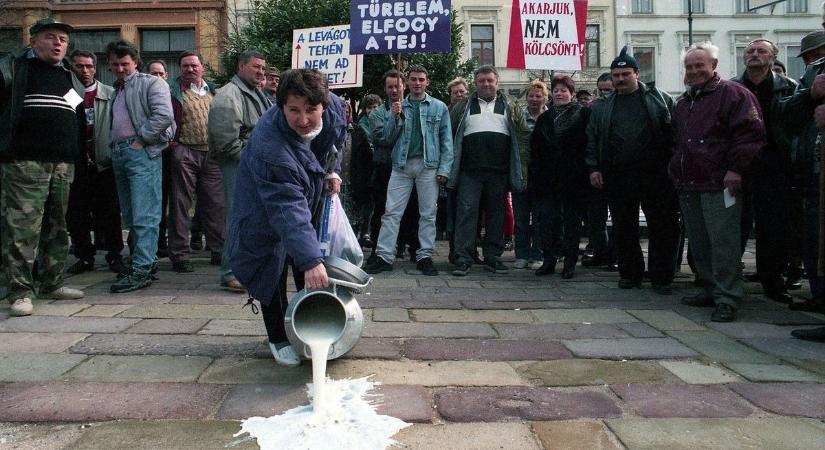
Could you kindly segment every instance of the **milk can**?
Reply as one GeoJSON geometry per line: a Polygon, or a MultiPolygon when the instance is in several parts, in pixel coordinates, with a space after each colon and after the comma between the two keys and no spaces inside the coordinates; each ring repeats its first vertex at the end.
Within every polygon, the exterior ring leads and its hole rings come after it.
{"type": "Polygon", "coordinates": [[[337,336],[330,348],[327,358],[329,360],[342,356],[354,347],[360,338],[364,326],[363,313],[353,294],[363,292],[374,279],[357,266],[337,257],[327,256],[323,261],[330,283],[326,289],[302,289],[289,301],[284,320],[287,337],[295,352],[302,358],[311,359],[311,352],[301,334],[307,335],[312,333],[313,328],[322,327],[337,336]]]}

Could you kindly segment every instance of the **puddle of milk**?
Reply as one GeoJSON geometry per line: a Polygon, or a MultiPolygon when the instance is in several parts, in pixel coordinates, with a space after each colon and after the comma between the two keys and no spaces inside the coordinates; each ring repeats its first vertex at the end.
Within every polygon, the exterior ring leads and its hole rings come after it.
{"type": "Polygon", "coordinates": [[[375,405],[380,401],[376,395],[368,393],[377,385],[366,378],[352,380],[326,380],[324,410],[316,413],[310,405],[296,407],[280,415],[266,418],[262,417],[252,417],[243,421],[240,430],[235,436],[245,433],[256,439],[261,450],[307,450],[335,448],[341,450],[382,450],[397,443],[391,437],[409,424],[390,416],[377,415],[375,405]]]}

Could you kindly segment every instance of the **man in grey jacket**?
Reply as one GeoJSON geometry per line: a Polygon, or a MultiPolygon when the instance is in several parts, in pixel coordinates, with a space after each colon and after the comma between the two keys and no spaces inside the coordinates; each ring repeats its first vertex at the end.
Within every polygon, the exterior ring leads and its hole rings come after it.
{"type": "MultiPolygon", "coordinates": [[[[264,78],[266,64],[262,54],[250,50],[239,55],[237,73],[228,84],[218,90],[212,102],[209,113],[208,147],[209,157],[219,165],[222,174],[225,199],[224,205],[228,231],[232,213],[236,176],[242,150],[261,115],[270,107],[271,103],[257,87],[264,78]]],[[[229,237],[228,232],[224,242],[221,265],[221,286],[232,291],[244,292],[244,288],[234,275],[229,264],[229,237]]]]}
{"type": "Polygon", "coordinates": [[[139,53],[131,43],[122,40],[109,43],[105,49],[111,71],[116,76],[115,93],[111,102],[112,119],[110,136],[112,144],[112,161],[123,220],[130,230],[132,240],[130,244],[132,257],[131,268],[109,289],[113,293],[124,293],[147,287],[152,284],[152,275],[156,270],[156,257],[161,209],[161,175],[162,165],[161,152],[174,136],[174,121],[169,88],[166,82],[155,76],[138,72],[137,68],[140,63],[139,53]]]}

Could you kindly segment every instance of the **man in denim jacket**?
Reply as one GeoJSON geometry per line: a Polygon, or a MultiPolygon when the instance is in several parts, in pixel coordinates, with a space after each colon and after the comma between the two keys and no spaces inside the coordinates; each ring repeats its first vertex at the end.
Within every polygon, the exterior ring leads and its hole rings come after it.
{"type": "Polygon", "coordinates": [[[109,290],[114,293],[124,293],[147,287],[152,283],[152,274],[156,269],[156,257],[161,211],[161,176],[162,164],[161,151],[168,146],[175,133],[174,120],[168,84],[157,76],[136,72],[140,61],[137,49],[129,42],[121,40],[108,43],[106,51],[110,69],[116,77],[114,96],[111,101],[112,120],[111,124],[112,158],[123,222],[130,229],[132,258],[131,267],[109,290]]]}
{"type": "Polygon", "coordinates": [[[419,65],[409,68],[408,82],[410,93],[406,100],[393,102],[383,128],[383,137],[386,142],[394,142],[392,153],[392,172],[387,190],[387,200],[377,244],[377,258],[365,267],[368,273],[378,273],[392,270],[400,222],[414,185],[417,191],[419,207],[419,248],[416,255],[417,269],[425,275],[437,275],[438,271],[433,267],[432,256],[436,232],[435,224],[439,186],[445,185],[452,166],[453,156],[453,145],[448,110],[445,104],[427,94],[425,90],[429,83],[427,70],[419,65]]]}

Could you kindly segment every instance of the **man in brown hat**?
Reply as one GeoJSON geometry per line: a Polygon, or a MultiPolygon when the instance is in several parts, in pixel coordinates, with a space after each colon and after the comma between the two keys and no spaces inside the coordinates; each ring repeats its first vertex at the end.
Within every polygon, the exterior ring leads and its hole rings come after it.
{"type": "Polygon", "coordinates": [[[808,34],[801,39],[800,52],[797,56],[802,58],[804,63],[806,66],[824,57],[825,57],[825,30],[817,30],[808,34]]]}
{"type": "Polygon", "coordinates": [[[275,102],[275,98],[277,90],[280,80],[280,73],[278,69],[273,66],[269,66],[266,70],[266,82],[263,88],[264,95],[269,99],[272,104],[276,103],[275,102]]]}
{"type": "Polygon", "coordinates": [[[84,125],[82,108],[84,87],[70,69],[70,64],[65,58],[71,26],[45,17],[30,27],[31,47],[0,58],[0,78],[6,81],[0,85],[0,176],[0,206],[3,212],[1,245],[7,298],[12,304],[10,312],[13,316],[31,315],[33,308],[31,299],[76,299],[84,296],[84,292],[63,286],[62,272],[68,251],[68,236],[66,221],[69,187],[74,175],[74,162],[80,155],[79,136],[84,125]],[[38,269],[35,276],[34,261],[38,261],[38,269]]]}

